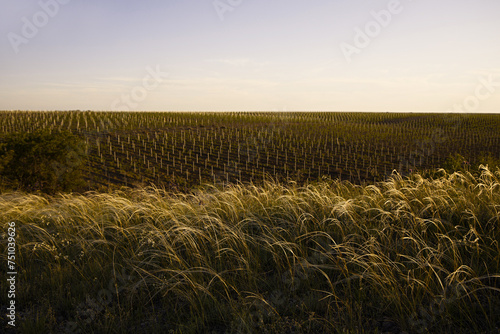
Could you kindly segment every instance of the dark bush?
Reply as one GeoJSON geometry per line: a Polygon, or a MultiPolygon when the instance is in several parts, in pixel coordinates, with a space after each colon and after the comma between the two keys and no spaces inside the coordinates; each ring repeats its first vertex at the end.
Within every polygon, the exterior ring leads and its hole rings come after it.
{"type": "Polygon", "coordinates": [[[82,174],[82,169],[86,159],[85,141],[67,131],[54,132],[40,131],[32,133],[13,133],[0,138],[0,172],[2,189],[17,189],[30,192],[39,191],[47,193],[77,191],[85,185],[82,174]]]}

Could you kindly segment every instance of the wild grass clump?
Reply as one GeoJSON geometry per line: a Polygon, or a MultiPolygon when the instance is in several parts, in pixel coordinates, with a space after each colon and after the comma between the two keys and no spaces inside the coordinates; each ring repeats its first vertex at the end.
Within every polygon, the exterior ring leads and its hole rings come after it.
{"type": "MultiPolygon", "coordinates": [[[[417,174],[404,179],[395,173],[388,181],[363,187],[336,181],[305,186],[268,182],[262,186],[234,185],[221,189],[210,186],[190,194],[174,194],[155,188],[117,191],[109,194],[93,193],[44,197],[19,193],[1,194],[0,199],[4,235],[7,222],[16,221],[18,281],[16,298],[20,323],[25,332],[110,333],[254,333],[437,332],[491,332],[500,329],[500,169],[493,171],[481,166],[479,177],[466,172],[449,174],[444,170],[440,178],[426,179],[417,174]]],[[[6,263],[6,242],[2,241],[2,261],[6,263]]],[[[6,292],[6,281],[0,285],[6,292]]]]}

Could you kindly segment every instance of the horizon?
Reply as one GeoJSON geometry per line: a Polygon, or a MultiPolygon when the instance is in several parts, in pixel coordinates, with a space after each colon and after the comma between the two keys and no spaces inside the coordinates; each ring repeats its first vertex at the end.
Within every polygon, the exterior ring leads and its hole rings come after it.
{"type": "Polygon", "coordinates": [[[482,0],[478,2],[444,0],[437,4],[428,0],[416,1],[406,0],[366,1],[360,4],[321,0],[311,3],[295,0],[273,2],[234,0],[214,0],[192,3],[150,0],[141,2],[127,1],[30,0],[22,3],[7,2],[0,16],[0,110],[67,111],[86,110],[103,111],[206,112],[267,112],[286,111],[309,112],[480,113],[500,113],[500,62],[497,56],[500,52],[500,23],[497,19],[500,3],[493,0],[482,0]]]}
{"type": "Polygon", "coordinates": [[[16,109],[10,110],[0,110],[0,113],[5,112],[45,112],[49,113],[54,112],[54,113],[61,112],[80,112],[85,113],[89,112],[94,113],[194,113],[192,114],[201,113],[262,113],[266,114],[279,113],[353,113],[384,114],[413,114],[417,115],[422,114],[438,114],[461,115],[469,116],[474,115],[500,115],[500,111],[471,112],[449,111],[325,111],[316,111],[312,110],[308,111],[298,110],[287,110],[283,111],[277,110],[263,110],[255,111],[249,110],[230,110],[226,111],[214,110],[191,110],[187,111],[179,110],[130,110],[126,111],[120,110],[82,110],[78,109],[68,110],[57,109],[51,110],[38,110],[16,109]]]}

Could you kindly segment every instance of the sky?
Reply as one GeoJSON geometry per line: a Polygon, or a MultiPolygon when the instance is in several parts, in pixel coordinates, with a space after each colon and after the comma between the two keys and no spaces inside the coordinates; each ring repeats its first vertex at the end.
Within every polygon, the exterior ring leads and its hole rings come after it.
{"type": "Polygon", "coordinates": [[[222,111],[307,111],[500,112],[500,1],[496,0],[350,0],[17,0],[0,0],[0,110],[75,110],[222,111]]]}

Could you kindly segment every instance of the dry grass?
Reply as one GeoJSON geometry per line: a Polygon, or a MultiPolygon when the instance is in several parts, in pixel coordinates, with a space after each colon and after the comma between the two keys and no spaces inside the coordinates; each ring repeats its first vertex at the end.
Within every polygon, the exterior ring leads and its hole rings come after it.
{"type": "MultiPolygon", "coordinates": [[[[200,333],[357,332],[492,332],[500,328],[500,231],[500,172],[481,167],[479,178],[467,173],[444,174],[434,181],[417,175],[405,179],[396,174],[388,181],[364,187],[334,181],[301,187],[291,183],[285,185],[269,182],[260,187],[235,185],[221,189],[209,186],[192,194],[172,194],[160,189],[125,190],[107,194],[93,193],[44,197],[19,193],[0,194],[0,209],[5,235],[7,222],[15,220],[17,227],[17,257],[19,276],[17,302],[24,332],[125,333],[146,332],[200,333]]],[[[4,240],[1,245],[4,264],[6,244],[4,240]]]]}

